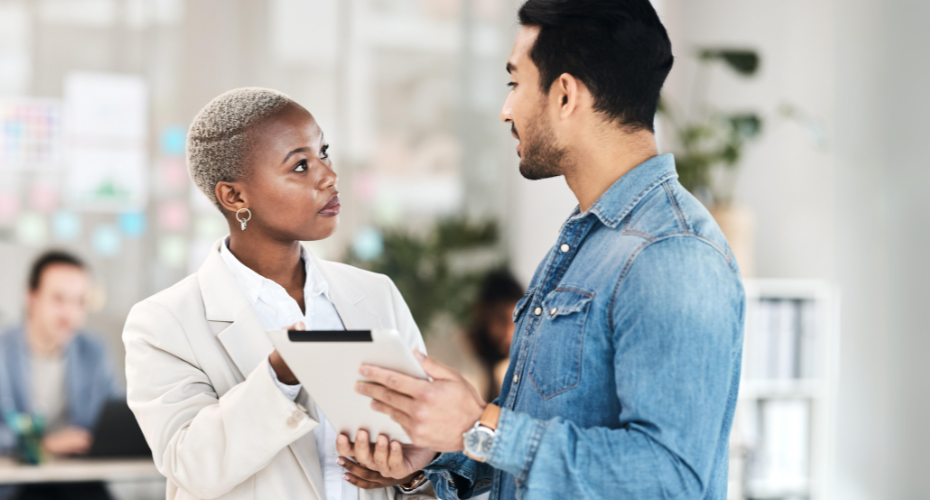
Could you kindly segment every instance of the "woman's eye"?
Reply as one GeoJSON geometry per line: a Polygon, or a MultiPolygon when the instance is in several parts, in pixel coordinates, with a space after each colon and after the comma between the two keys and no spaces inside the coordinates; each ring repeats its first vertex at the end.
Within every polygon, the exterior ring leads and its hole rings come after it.
{"type": "Polygon", "coordinates": [[[512,89],[514,89],[516,87],[517,83],[515,82],[510,82],[506,84],[506,85],[512,89]]]}
{"type": "Polygon", "coordinates": [[[327,144],[322,147],[320,153],[320,158],[323,159],[327,159],[329,158],[328,151],[330,146],[327,144]]]}
{"type": "Polygon", "coordinates": [[[294,169],[295,172],[304,172],[306,171],[308,166],[306,160],[302,160],[294,169]]]}

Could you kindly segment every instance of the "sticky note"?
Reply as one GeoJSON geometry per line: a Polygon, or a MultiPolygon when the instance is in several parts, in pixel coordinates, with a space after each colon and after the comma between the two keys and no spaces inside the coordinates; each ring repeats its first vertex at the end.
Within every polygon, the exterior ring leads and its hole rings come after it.
{"type": "Polygon", "coordinates": [[[353,252],[356,257],[364,261],[369,261],[379,258],[383,252],[384,244],[382,235],[377,229],[368,227],[361,229],[355,233],[352,246],[353,252]]]}
{"type": "Polygon", "coordinates": [[[185,237],[178,235],[167,235],[159,238],[158,249],[158,257],[160,262],[168,268],[177,269],[181,268],[187,263],[187,243],[185,237]]]}
{"type": "Polygon", "coordinates": [[[179,156],[183,157],[185,153],[186,135],[186,130],[183,126],[177,125],[173,125],[164,128],[161,133],[160,144],[162,153],[169,156],[179,156]]]}
{"type": "Polygon", "coordinates": [[[113,257],[119,254],[122,247],[122,238],[116,226],[108,224],[103,224],[95,227],[92,236],[92,247],[97,254],[102,257],[113,257]]]}
{"type": "Polygon", "coordinates": [[[124,212],[119,215],[117,219],[118,225],[123,235],[128,239],[137,239],[142,237],[145,233],[147,224],[145,214],[141,212],[124,212]]]}
{"type": "Polygon", "coordinates": [[[68,242],[76,240],[80,236],[82,227],[81,217],[73,212],[63,210],[55,213],[52,219],[52,231],[55,239],[59,241],[68,242]]]}
{"type": "Polygon", "coordinates": [[[37,247],[46,246],[48,239],[48,226],[45,215],[33,212],[26,212],[19,216],[16,226],[16,238],[19,243],[28,246],[37,247]]]}
{"type": "Polygon", "coordinates": [[[187,205],[184,201],[178,200],[171,200],[163,203],[158,210],[158,214],[159,228],[166,231],[175,232],[181,232],[186,230],[189,224],[189,210],[187,205]]]}
{"type": "Polygon", "coordinates": [[[20,203],[19,196],[14,192],[0,192],[0,223],[11,224],[17,220],[20,210],[20,203]]]}
{"type": "Polygon", "coordinates": [[[29,195],[29,205],[32,210],[42,213],[50,213],[57,209],[59,202],[59,193],[58,189],[48,184],[42,183],[37,183],[31,187],[29,195]]]}

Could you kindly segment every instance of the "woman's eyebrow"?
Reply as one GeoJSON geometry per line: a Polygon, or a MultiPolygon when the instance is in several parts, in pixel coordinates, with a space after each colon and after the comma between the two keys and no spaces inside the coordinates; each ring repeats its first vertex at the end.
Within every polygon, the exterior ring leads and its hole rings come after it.
{"type": "Polygon", "coordinates": [[[311,148],[307,147],[302,147],[294,150],[288,153],[282,162],[282,163],[286,163],[291,156],[298,153],[309,152],[311,148]]]}

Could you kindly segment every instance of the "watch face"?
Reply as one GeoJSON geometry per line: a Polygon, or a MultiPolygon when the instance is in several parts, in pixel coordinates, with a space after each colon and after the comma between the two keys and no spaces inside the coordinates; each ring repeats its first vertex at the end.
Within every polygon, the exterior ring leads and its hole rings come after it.
{"type": "Polygon", "coordinates": [[[494,435],[492,431],[484,427],[472,428],[467,434],[466,432],[464,445],[466,450],[473,456],[481,458],[486,457],[490,452],[493,442],[494,435]]]}

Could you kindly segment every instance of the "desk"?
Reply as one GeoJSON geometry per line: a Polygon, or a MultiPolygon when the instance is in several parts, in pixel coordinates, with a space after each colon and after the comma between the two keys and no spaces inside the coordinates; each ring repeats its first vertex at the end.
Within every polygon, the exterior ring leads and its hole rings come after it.
{"type": "Polygon", "coordinates": [[[100,481],[153,480],[162,478],[151,459],[142,458],[122,459],[78,459],[54,458],[39,466],[23,465],[6,458],[0,458],[0,485],[5,484],[100,481]]]}

